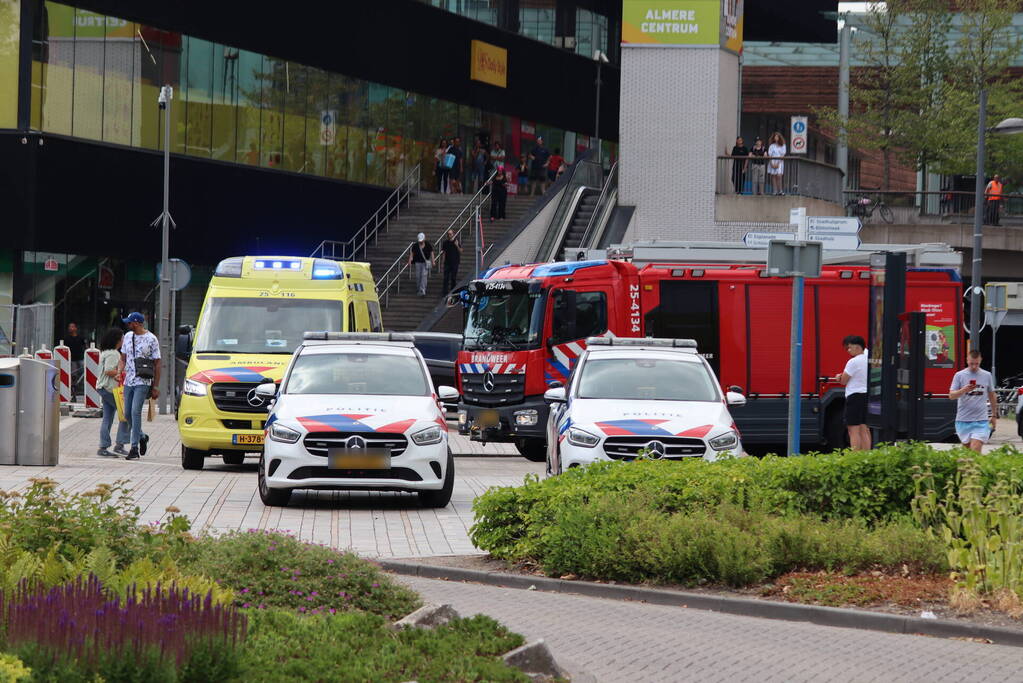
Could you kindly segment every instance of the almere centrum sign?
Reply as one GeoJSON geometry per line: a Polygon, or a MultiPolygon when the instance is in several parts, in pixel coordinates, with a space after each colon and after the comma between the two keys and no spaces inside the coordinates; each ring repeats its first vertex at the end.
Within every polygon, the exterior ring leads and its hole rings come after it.
{"type": "Polygon", "coordinates": [[[622,44],[630,46],[720,46],[735,52],[741,51],[742,39],[742,0],[623,0],[622,44]]]}

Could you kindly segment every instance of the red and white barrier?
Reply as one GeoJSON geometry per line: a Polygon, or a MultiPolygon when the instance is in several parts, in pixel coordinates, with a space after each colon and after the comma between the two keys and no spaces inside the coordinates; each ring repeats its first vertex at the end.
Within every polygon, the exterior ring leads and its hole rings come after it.
{"type": "Polygon", "coordinates": [[[71,369],[70,348],[64,345],[62,339],[59,344],[53,348],[53,353],[54,365],[58,368],[59,380],[59,393],[61,402],[70,403],[72,399],[71,382],[71,369]]]}
{"type": "Polygon", "coordinates": [[[102,400],[100,395],[96,386],[99,376],[100,368],[100,350],[96,348],[93,342],[89,348],[85,350],[84,362],[85,380],[85,408],[101,408],[102,400]]]}
{"type": "Polygon", "coordinates": [[[38,360],[40,360],[54,365],[53,356],[53,352],[45,347],[45,343],[35,352],[34,357],[38,360]]]}

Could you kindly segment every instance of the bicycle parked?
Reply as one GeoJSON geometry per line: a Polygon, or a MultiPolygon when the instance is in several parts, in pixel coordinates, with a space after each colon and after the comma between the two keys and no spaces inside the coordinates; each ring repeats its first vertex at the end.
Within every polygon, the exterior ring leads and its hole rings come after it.
{"type": "Polygon", "coordinates": [[[1020,391],[1023,390],[1023,373],[1005,378],[999,382],[995,390],[998,401],[999,409],[999,417],[1005,417],[1010,413],[1015,412],[1020,391]]]}
{"type": "Polygon", "coordinates": [[[894,219],[894,215],[891,209],[884,201],[883,197],[876,195],[874,199],[867,195],[851,198],[847,203],[845,207],[848,215],[858,217],[864,220],[871,218],[876,210],[883,221],[889,224],[893,223],[894,219]]]}

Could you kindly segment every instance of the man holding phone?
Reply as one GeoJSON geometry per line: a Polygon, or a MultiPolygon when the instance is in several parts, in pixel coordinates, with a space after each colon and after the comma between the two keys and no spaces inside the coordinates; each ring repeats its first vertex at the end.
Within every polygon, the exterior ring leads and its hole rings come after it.
{"type": "Polygon", "coordinates": [[[978,350],[972,350],[968,353],[967,368],[955,373],[949,392],[949,398],[958,401],[955,425],[957,434],[962,444],[978,453],[982,452],[982,447],[989,439],[995,428],[998,411],[997,396],[994,391],[993,379],[990,373],[980,368],[982,356],[978,350]]]}

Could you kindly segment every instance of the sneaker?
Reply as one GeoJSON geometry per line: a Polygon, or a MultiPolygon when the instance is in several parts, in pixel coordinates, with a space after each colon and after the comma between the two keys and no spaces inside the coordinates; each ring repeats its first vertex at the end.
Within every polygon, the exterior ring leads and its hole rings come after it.
{"type": "Polygon", "coordinates": [[[116,444],[112,451],[114,454],[121,455],[127,455],[124,444],[116,444]]]}
{"type": "Polygon", "coordinates": [[[105,448],[99,448],[97,452],[97,456],[110,457],[117,457],[117,455],[105,448]]]}
{"type": "Polygon", "coordinates": [[[139,459],[139,449],[133,446],[132,446],[125,458],[127,460],[139,459]]]}
{"type": "Polygon", "coordinates": [[[139,449],[139,455],[145,455],[148,449],[149,436],[143,433],[140,438],[139,449]]]}

